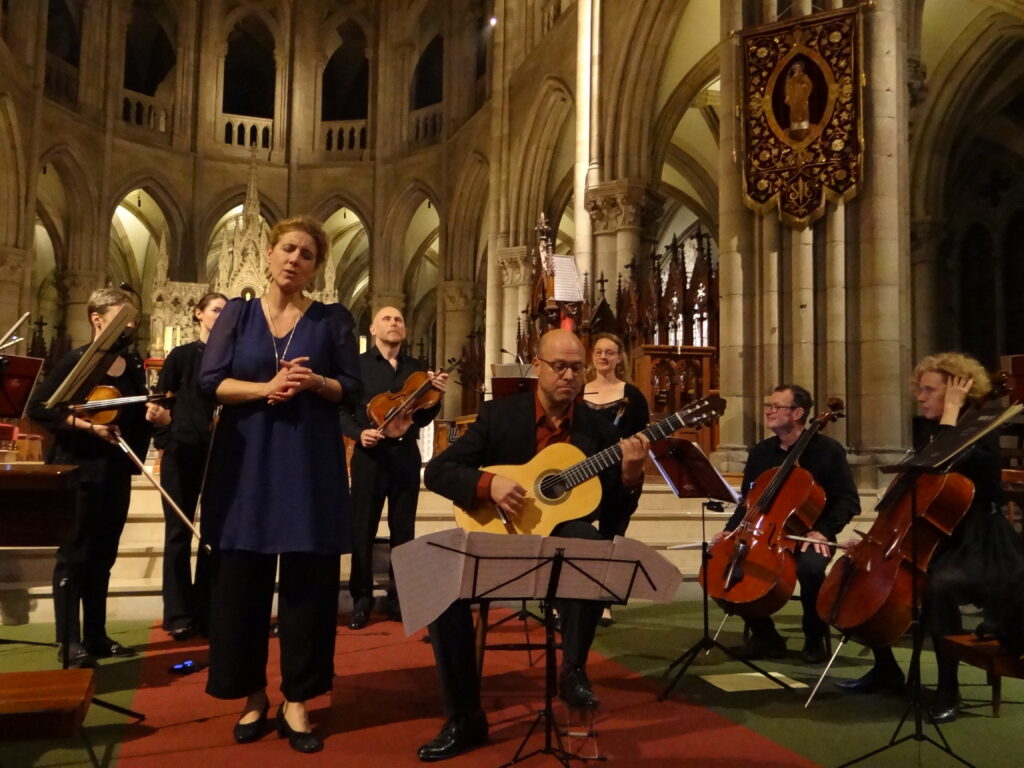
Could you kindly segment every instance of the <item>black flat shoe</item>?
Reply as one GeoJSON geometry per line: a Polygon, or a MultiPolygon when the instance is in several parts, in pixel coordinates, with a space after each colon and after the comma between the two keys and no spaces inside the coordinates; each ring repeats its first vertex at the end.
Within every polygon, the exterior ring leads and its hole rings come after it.
{"type": "Polygon", "coordinates": [[[824,638],[806,640],[801,653],[801,658],[804,663],[814,665],[824,663],[829,657],[824,638]]]}
{"type": "Polygon", "coordinates": [[[262,710],[258,719],[250,723],[236,723],[233,729],[233,736],[236,742],[241,744],[254,742],[261,738],[265,731],[267,716],[269,708],[269,701],[265,700],[262,710]]]}
{"type": "Polygon", "coordinates": [[[169,634],[174,641],[184,641],[194,636],[196,632],[192,625],[186,625],[184,626],[176,627],[169,630],[169,634]]]}
{"type": "Polygon", "coordinates": [[[594,692],[584,669],[580,668],[575,668],[568,672],[562,672],[559,683],[559,696],[570,708],[583,710],[594,709],[599,706],[599,701],[594,692]]]}
{"type": "Polygon", "coordinates": [[[290,727],[285,718],[284,713],[285,703],[282,702],[277,712],[277,729],[280,737],[288,739],[289,745],[293,750],[304,753],[314,753],[322,750],[324,745],[322,740],[313,733],[296,731],[290,727]]]}
{"type": "Polygon", "coordinates": [[[434,738],[419,748],[418,756],[421,761],[430,762],[447,759],[471,750],[486,743],[488,739],[488,725],[484,712],[479,710],[473,714],[449,719],[434,738]]]}
{"type": "Polygon", "coordinates": [[[856,679],[835,682],[836,687],[846,692],[861,693],[867,694],[880,692],[903,693],[905,686],[905,679],[903,673],[899,669],[891,670],[882,670],[873,666],[866,674],[856,679]]]}
{"type": "Polygon", "coordinates": [[[787,654],[786,640],[775,631],[762,634],[751,634],[747,641],[734,652],[738,658],[749,660],[776,659],[783,658],[787,654]]]}
{"type": "Polygon", "coordinates": [[[949,705],[944,706],[937,703],[930,710],[931,719],[934,724],[942,724],[952,722],[958,719],[959,711],[959,700],[949,705]]]}

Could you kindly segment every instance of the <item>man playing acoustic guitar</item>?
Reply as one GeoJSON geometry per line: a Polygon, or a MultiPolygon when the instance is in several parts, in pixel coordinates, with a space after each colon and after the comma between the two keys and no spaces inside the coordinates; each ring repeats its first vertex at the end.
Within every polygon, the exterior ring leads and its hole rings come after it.
{"type": "MultiPolygon", "coordinates": [[[[493,502],[514,522],[524,506],[527,490],[514,479],[480,470],[483,466],[525,464],[547,445],[569,441],[589,456],[619,442],[623,460],[600,473],[601,501],[596,509],[580,508],[579,518],[561,523],[552,532],[557,537],[601,539],[591,521],[628,517],[635,511],[643,481],[643,464],[649,442],[643,434],[619,441],[617,430],[610,423],[584,407],[577,407],[586,361],[584,346],[569,330],[552,330],[541,337],[533,364],[538,378],[537,394],[524,393],[484,404],[477,419],[462,437],[427,465],[424,480],[427,488],[446,497],[467,511],[493,502]]],[[[437,736],[418,750],[421,761],[443,760],[478,746],[487,740],[487,721],[480,702],[480,680],[477,673],[471,610],[467,601],[455,601],[429,628],[440,678],[446,722],[437,736]]],[[[558,694],[573,708],[594,708],[598,703],[584,669],[602,607],[598,602],[564,600],[558,606],[561,620],[563,652],[558,694]]]]}

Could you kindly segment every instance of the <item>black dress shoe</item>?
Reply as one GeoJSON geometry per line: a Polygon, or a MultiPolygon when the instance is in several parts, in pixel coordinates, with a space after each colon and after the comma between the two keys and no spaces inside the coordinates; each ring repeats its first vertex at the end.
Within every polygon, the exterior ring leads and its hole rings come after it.
{"type": "Polygon", "coordinates": [[[261,738],[265,731],[267,716],[269,708],[269,701],[265,700],[262,710],[257,720],[249,723],[236,723],[233,730],[233,736],[236,742],[241,744],[253,742],[261,738]]]}
{"type": "Polygon", "coordinates": [[[866,674],[856,679],[835,682],[836,687],[847,692],[864,693],[874,693],[879,692],[902,693],[905,687],[905,679],[903,673],[898,669],[887,670],[876,667],[872,667],[866,674]]]}
{"type": "Polygon", "coordinates": [[[184,625],[175,627],[169,630],[169,634],[174,641],[184,641],[192,637],[197,633],[191,624],[184,625]]]}
{"type": "Polygon", "coordinates": [[[776,659],[784,657],[787,651],[785,639],[775,631],[764,634],[752,634],[747,640],[735,653],[741,659],[751,660],[764,659],[776,659]]]}
{"type": "Polygon", "coordinates": [[[596,709],[600,702],[594,693],[584,668],[573,668],[572,670],[562,673],[559,683],[559,696],[570,707],[576,709],[596,709]]]}
{"type": "MultiPolygon", "coordinates": [[[[97,666],[97,658],[91,654],[79,643],[72,642],[69,646],[67,663],[69,668],[92,668],[97,666]]],[[[57,659],[62,665],[64,662],[64,647],[62,645],[58,647],[57,659]]]]}
{"type": "Polygon", "coordinates": [[[815,639],[806,639],[801,655],[801,658],[804,663],[811,664],[820,664],[825,662],[829,656],[824,637],[815,639]]]}
{"type": "Polygon", "coordinates": [[[109,638],[106,638],[98,642],[89,642],[85,643],[85,647],[91,655],[99,659],[115,657],[124,658],[133,657],[137,654],[135,650],[109,638]]]}
{"type": "Polygon", "coordinates": [[[348,624],[349,629],[358,630],[363,628],[369,624],[371,612],[374,606],[374,600],[371,598],[361,598],[356,600],[353,607],[353,611],[348,624]]]}
{"type": "Polygon", "coordinates": [[[311,732],[296,731],[290,727],[285,718],[284,713],[285,702],[282,702],[277,712],[277,729],[280,737],[288,739],[289,745],[293,750],[304,753],[314,753],[322,750],[324,745],[321,739],[311,732]]]}
{"type": "Polygon", "coordinates": [[[936,724],[940,724],[952,722],[958,719],[960,705],[959,698],[955,698],[952,702],[937,700],[930,709],[930,714],[932,722],[936,724]]]}
{"type": "Polygon", "coordinates": [[[486,717],[482,710],[472,714],[449,719],[434,738],[419,748],[418,756],[421,761],[429,762],[447,759],[475,748],[487,742],[488,738],[488,727],[486,717]]]}

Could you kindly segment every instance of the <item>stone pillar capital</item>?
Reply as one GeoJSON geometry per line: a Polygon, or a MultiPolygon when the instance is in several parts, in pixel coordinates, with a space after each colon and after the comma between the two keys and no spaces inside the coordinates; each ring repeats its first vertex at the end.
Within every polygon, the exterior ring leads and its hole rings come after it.
{"type": "Polygon", "coordinates": [[[526,246],[515,246],[498,249],[496,259],[500,272],[503,286],[514,287],[526,284],[530,281],[530,261],[528,255],[528,250],[526,246]]]}
{"type": "Polygon", "coordinates": [[[933,262],[937,257],[938,245],[948,232],[948,227],[944,222],[930,217],[922,217],[912,221],[910,228],[910,250],[912,263],[933,262]]]}
{"type": "Polygon", "coordinates": [[[660,220],[664,210],[665,198],[644,181],[621,179],[595,185],[587,189],[585,204],[593,222],[595,234],[613,233],[623,228],[646,230],[660,220]]]}
{"type": "Polygon", "coordinates": [[[477,297],[476,284],[470,281],[444,281],[439,285],[443,309],[447,311],[468,311],[477,297]]]}
{"type": "Polygon", "coordinates": [[[84,271],[62,270],[56,276],[56,282],[59,292],[71,303],[86,303],[89,297],[94,290],[102,285],[102,277],[98,272],[84,271]]]}
{"type": "Polygon", "coordinates": [[[404,293],[381,291],[374,291],[369,299],[372,316],[375,316],[378,311],[384,307],[395,307],[404,313],[405,297],[404,293]]]}

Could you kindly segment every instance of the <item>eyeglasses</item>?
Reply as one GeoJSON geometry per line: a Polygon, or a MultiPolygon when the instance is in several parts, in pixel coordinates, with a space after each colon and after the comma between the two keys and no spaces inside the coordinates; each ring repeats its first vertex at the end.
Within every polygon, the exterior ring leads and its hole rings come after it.
{"type": "Polygon", "coordinates": [[[799,406],[789,405],[784,405],[776,403],[763,403],[763,409],[765,412],[774,413],[782,409],[793,409],[799,406]]]}
{"type": "Polygon", "coordinates": [[[585,368],[585,364],[581,362],[569,363],[559,360],[553,361],[549,361],[542,358],[536,358],[548,365],[556,375],[563,376],[566,371],[571,371],[574,376],[580,375],[585,368]]]}

